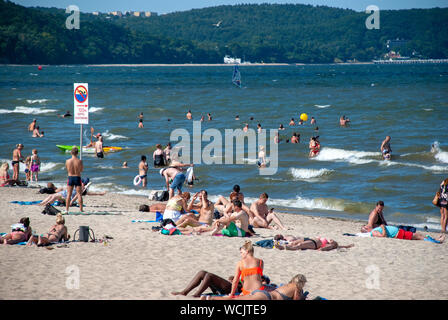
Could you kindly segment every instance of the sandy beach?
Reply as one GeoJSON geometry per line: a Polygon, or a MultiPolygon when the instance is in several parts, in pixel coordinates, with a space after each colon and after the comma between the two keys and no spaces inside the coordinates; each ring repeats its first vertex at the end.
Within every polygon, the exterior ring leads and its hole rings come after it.
{"type": "MultiPolygon", "coordinates": [[[[65,217],[70,236],[82,225],[87,225],[93,230],[97,239],[107,236],[114,237],[107,243],[69,242],[66,246],[54,245],[49,248],[32,246],[6,245],[0,247],[0,258],[2,269],[0,277],[0,298],[5,299],[125,299],[192,299],[192,297],[174,296],[170,293],[184,288],[192,277],[201,269],[226,277],[232,274],[239,257],[239,248],[245,239],[196,235],[168,236],[150,230],[159,223],[132,223],[133,219],[153,220],[156,214],[138,212],[138,205],[150,202],[142,197],[108,193],[104,196],[86,196],[85,203],[87,212],[108,212],[115,215],[74,215],[65,217]],[[79,273],[79,289],[71,277],[79,273]]],[[[265,264],[264,273],[276,284],[285,283],[298,273],[304,274],[308,280],[306,287],[311,297],[318,296],[333,300],[396,299],[448,299],[448,293],[444,279],[448,278],[447,264],[448,248],[446,243],[440,245],[429,242],[343,236],[343,233],[357,233],[362,222],[291,214],[281,214],[281,219],[291,230],[279,233],[312,237],[323,236],[335,239],[342,245],[355,244],[353,248],[322,252],[310,250],[304,251],[284,251],[256,247],[255,256],[263,259],[265,264]]],[[[13,200],[28,201],[43,200],[45,196],[38,193],[38,188],[5,187],[0,189],[0,232],[6,232],[22,217],[30,217],[32,229],[39,234],[46,232],[54,223],[55,217],[41,214],[42,206],[11,204],[13,200]]],[[[257,228],[253,242],[272,237],[280,231],[257,228]]]]}

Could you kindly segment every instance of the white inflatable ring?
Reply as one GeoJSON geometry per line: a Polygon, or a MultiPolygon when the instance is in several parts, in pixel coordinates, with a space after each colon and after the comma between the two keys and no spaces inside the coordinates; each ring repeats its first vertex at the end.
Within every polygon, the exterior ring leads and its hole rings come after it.
{"type": "Polygon", "coordinates": [[[134,186],[136,186],[140,184],[142,180],[140,176],[141,175],[137,175],[137,177],[136,175],[133,181],[134,186]]]}

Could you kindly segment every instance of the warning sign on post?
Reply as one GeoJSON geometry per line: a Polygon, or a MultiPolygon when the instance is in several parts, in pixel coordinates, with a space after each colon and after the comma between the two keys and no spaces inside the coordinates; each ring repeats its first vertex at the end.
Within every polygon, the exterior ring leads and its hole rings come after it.
{"type": "Polygon", "coordinates": [[[88,102],[88,83],[74,83],[74,124],[88,124],[89,117],[88,102]]]}

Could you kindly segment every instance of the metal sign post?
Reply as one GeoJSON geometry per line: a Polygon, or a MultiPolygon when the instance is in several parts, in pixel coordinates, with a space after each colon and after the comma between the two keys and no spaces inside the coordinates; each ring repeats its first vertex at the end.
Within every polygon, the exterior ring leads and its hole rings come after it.
{"type": "Polygon", "coordinates": [[[83,124],[88,124],[89,120],[88,99],[88,83],[74,83],[74,124],[81,124],[80,131],[80,148],[79,152],[80,156],[79,158],[82,159],[82,149],[83,143],[82,145],[83,135],[83,124]]]}

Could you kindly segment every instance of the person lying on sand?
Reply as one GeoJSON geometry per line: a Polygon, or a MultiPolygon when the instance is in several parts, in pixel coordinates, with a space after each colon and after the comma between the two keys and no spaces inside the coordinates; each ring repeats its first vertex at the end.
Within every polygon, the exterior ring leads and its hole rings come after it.
{"type": "Polygon", "coordinates": [[[37,244],[37,246],[43,246],[48,245],[52,243],[61,241],[62,240],[67,241],[70,237],[68,233],[67,227],[65,225],[65,220],[61,213],[56,214],[56,224],[51,227],[49,232],[38,236],[31,236],[26,246],[32,246],[33,244],[37,244]]]}
{"type": "Polygon", "coordinates": [[[211,226],[213,222],[214,206],[213,202],[207,199],[208,195],[206,190],[202,190],[196,193],[193,197],[187,208],[188,213],[193,209],[193,205],[196,199],[199,197],[200,203],[199,215],[197,218],[194,213],[190,213],[182,215],[180,219],[176,223],[177,228],[184,228],[188,226],[197,227],[204,225],[207,226],[211,226]]]}
{"type": "MultiPolygon", "coordinates": [[[[52,204],[56,201],[63,202],[64,204],[67,198],[67,191],[65,186],[61,188],[54,189],[56,193],[50,195],[46,198],[40,203],[37,205],[44,206],[48,204],[52,204]]],[[[88,190],[89,185],[90,187],[89,178],[81,179],[82,195],[103,195],[107,193],[105,192],[96,192],[98,193],[90,192],[88,190]]],[[[76,190],[74,189],[73,188],[72,193],[70,199],[71,199],[70,204],[70,206],[74,206],[72,205],[79,200],[79,196],[76,190]]]]}
{"type": "Polygon", "coordinates": [[[354,243],[346,246],[340,246],[337,242],[332,239],[327,239],[322,237],[318,237],[313,239],[308,238],[304,238],[304,240],[295,240],[290,243],[283,245],[278,241],[274,242],[274,248],[281,250],[307,250],[307,249],[323,251],[328,251],[333,250],[339,248],[350,248],[354,246],[354,243]]]}
{"type": "Polygon", "coordinates": [[[424,235],[418,232],[414,233],[410,231],[406,231],[395,226],[385,226],[383,223],[380,227],[376,228],[371,231],[371,237],[381,237],[401,239],[408,240],[422,240],[429,241],[437,243],[443,243],[445,239],[445,234],[440,235],[438,239],[434,239],[428,235],[424,236],[424,235]]]}
{"type": "Polygon", "coordinates": [[[32,234],[32,229],[30,226],[30,220],[27,216],[26,218],[21,218],[18,224],[16,224],[12,225],[12,231],[4,236],[0,237],[0,244],[7,244],[11,245],[19,243],[28,241],[30,237],[32,234]]]}
{"type": "Polygon", "coordinates": [[[273,209],[269,210],[266,204],[268,200],[268,196],[266,193],[262,193],[257,201],[251,204],[250,211],[254,215],[251,217],[249,222],[255,227],[261,228],[265,228],[274,229],[274,227],[269,225],[274,222],[280,229],[285,230],[287,229],[283,224],[275,213],[273,209]]]}
{"type": "MultiPolygon", "coordinates": [[[[272,291],[268,291],[264,289],[260,289],[252,291],[249,295],[240,295],[232,299],[239,300],[305,300],[306,298],[303,292],[303,289],[307,281],[304,275],[298,274],[292,278],[288,284],[279,287],[272,291]]],[[[216,297],[203,296],[200,300],[228,300],[233,298],[223,297],[216,297]]]]}

